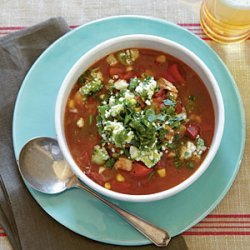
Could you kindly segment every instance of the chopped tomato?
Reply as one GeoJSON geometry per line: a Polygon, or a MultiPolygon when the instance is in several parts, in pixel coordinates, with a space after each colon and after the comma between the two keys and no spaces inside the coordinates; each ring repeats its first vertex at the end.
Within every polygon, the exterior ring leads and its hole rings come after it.
{"type": "Polygon", "coordinates": [[[200,131],[200,129],[199,125],[195,124],[189,124],[187,127],[186,132],[187,136],[191,139],[193,140],[196,139],[196,138],[200,131]]]}
{"type": "Polygon", "coordinates": [[[162,87],[159,91],[154,94],[154,97],[157,97],[155,98],[160,97],[164,97],[165,99],[166,92],[162,87]]]}
{"type": "Polygon", "coordinates": [[[101,175],[96,172],[92,172],[94,171],[87,173],[86,174],[87,176],[94,181],[101,185],[104,185],[105,180],[104,176],[101,175]]]}
{"type": "Polygon", "coordinates": [[[139,103],[142,108],[144,108],[146,106],[144,102],[141,98],[140,96],[136,96],[135,98],[138,103],[139,103]]]}
{"type": "Polygon", "coordinates": [[[182,108],[183,108],[182,104],[179,102],[177,102],[175,109],[176,113],[178,113],[178,114],[182,112],[182,108]]]}
{"type": "Polygon", "coordinates": [[[160,104],[163,102],[164,98],[159,96],[160,97],[153,98],[153,102],[157,102],[155,103],[160,104]]]}
{"type": "Polygon", "coordinates": [[[125,182],[127,181],[123,182],[118,182],[114,180],[111,183],[111,189],[119,192],[128,192],[131,187],[131,183],[125,182]]]}
{"type": "MultiPolygon", "coordinates": [[[[180,83],[185,81],[184,78],[181,73],[178,65],[177,64],[173,64],[169,66],[168,71],[169,76],[170,76],[174,79],[171,79],[175,81],[173,82],[178,82],[180,83]]],[[[170,81],[172,80],[167,79],[170,81]]]]}
{"type": "Polygon", "coordinates": [[[142,177],[146,176],[154,170],[152,169],[147,167],[143,164],[141,163],[136,163],[138,162],[134,163],[133,162],[133,167],[131,172],[129,173],[133,176],[138,177],[142,177]]]}
{"type": "Polygon", "coordinates": [[[130,71],[126,73],[125,74],[122,78],[127,81],[136,76],[135,72],[131,71],[130,71]]]}
{"type": "Polygon", "coordinates": [[[111,67],[109,70],[109,74],[110,76],[117,75],[121,76],[122,74],[122,77],[125,72],[124,69],[115,67],[111,67]]]}
{"type": "Polygon", "coordinates": [[[173,76],[171,74],[167,73],[165,76],[166,80],[170,81],[171,83],[175,82],[175,80],[173,76]]]}

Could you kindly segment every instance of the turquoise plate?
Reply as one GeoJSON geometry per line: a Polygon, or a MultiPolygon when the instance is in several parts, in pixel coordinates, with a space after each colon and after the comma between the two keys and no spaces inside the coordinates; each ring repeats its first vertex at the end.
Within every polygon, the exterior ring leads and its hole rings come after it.
{"type": "MultiPolygon", "coordinates": [[[[30,70],[23,83],[16,102],[13,125],[13,136],[15,153],[17,159],[21,148],[28,140],[34,137],[45,136],[56,137],[54,122],[54,110],[56,97],[61,84],[66,74],[74,63],[91,48],[103,41],[116,36],[140,33],[161,36],[180,43],[198,55],[212,71],[220,86],[225,106],[225,128],[220,148],[214,160],[205,173],[192,185],[184,191],[170,198],[160,201],[145,204],[112,201],[124,208],[167,230],[172,237],[181,233],[197,223],[215,208],[225,195],[235,179],[239,167],[243,152],[245,140],[245,124],[244,113],[239,93],[232,77],[223,63],[209,46],[190,32],[174,24],[158,19],[135,16],[120,16],[95,21],[82,26],[70,32],[58,40],[41,55],[30,70]]],[[[34,198],[47,213],[61,224],[79,234],[98,241],[120,245],[141,245],[151,243],[107,207],[97,200],[81,190],[71,190],[59,195],[46,195],[29,189],[34,198]]]]}

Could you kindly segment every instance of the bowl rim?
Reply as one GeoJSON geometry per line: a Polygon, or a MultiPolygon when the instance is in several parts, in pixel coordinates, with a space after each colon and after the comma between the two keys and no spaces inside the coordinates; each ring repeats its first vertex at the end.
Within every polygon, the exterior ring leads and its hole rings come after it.
{"type": "MultiPolygon", "coordinates": [[[[136,34],[124,35],[109,39],[93,47],[79,58],[70,69],[64,79],[59,90],[56,100],[55,111],[55,123],[56,133],[59,145],[66,160],[69,164],[72,170],[80,180],[84,182],[85,184],[101,194],[114,199],[131,202],[149,202],[159,200],[170,197],[178,193],[187,188],[201,176],[209,166],[214,158],[221,142],[224,128],[225,113],[224,112],[224,105],[221,92],[218,83],[210,70],[202,60],[190,50],[182,45],[169,39],[154,35],[136,34]],[[91,56],[112,45],[117,43],[121,43],[125,41],[132,41],[134,40],[146,40],[161,43],[164,45],[172,47],[183,52],[195,62],[207,76],[210,80],[210,84],[212,88],[217,106],[215,112],[219,112],[215,120],[215,126],[214,133],[208,153],[197,170],[185,180],[172,188],[159,192],[150,194],[138,195],[127,194],[121,193],[107,189],[98,184],[88,177],[84,173],[78,166],[74,160],[68,148],[66,139],[64,135],[64,125],[61,119],[64,119],[65,107],[65,98],[67,101],[69,94],[66,90],[69,85],[71,90],[75,82],[72,82],[72,78],[75,74],[76,70],[81,66],[84,61],[90,59],[91,56]]],[[[93,63],[93,62],[88,64],[89,68],[93,63]]],[[[177,58],[182,61],[184,59],[177,58]]],[[[215,106],[213,99],[213,106],[215,106]]],[[[103,57],[102,55],[99,59],[103,57]]]]}

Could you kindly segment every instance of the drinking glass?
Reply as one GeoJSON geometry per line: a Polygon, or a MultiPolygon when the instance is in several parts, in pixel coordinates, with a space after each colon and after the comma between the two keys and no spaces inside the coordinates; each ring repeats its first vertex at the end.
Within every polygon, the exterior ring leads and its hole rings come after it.
{"type": "Polygon", "coordinates": [[[245,40],[250,37],[250,0],[204,0],[201,6],[200,19],[201,25],[205,33],[212,39],[220,43],[226,43],[224,44],[240,42],[245,40]]]}

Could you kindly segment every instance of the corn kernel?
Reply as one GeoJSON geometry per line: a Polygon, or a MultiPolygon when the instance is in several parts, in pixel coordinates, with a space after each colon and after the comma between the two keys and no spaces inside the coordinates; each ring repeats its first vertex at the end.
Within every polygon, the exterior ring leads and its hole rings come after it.
{"type": "Polygon", "coordinates": [[[101,174],[107,169],[105,167],[101,166],[100,168],[99,166],[98,173],[101,174]]]}
{"type": "Polygon", "coordinates": [[[75,108],[75,104],[74,100],[71,99],[70,101],[69,99],[68,106],[70,109],[74,109],[75,108]]]}
{"type": "Polygon", "coordinates": [[[193,114],[191,115],[190,116],[190,120],[192,120],[198,123],[201,123],[202,122],[202,118],[198,115],[193,114]]]}
{"type": "Polygon", "coordinates": [[[74,97],[74,100],[76,104],[81,105],[83,102],[83,97],[79,91],[77,92],[76,93],[74,97]]]}
{"type": "Polygon", "coordinates": [[[167,62],[166,61],[166,56],[164,55],[160,55],[156,57],[156,62],[161,63],[167,62]]]}
{"type": "Polygon", "coordinates": [[[125,180],[125,179],[121,174],[117,174],[116,176],[116,180],[119,182],[124,182],[125,180]]]}
{"type": "Polygon", "coordinates": [[[106,182],[104,186],[106,189],[111,189],[111,184],[108,182],[106,182]]]}
{"type": "Polygon", "coordinates": [[[154,74],[152,70],[148,69],[146,69],[145,72],[145,74],[150,76],[154,76],[154,74]]]}
{"type": "Polygon", "coordinates": [[[164,168],[160,169],[158,169],[157,172],[159,176],[163,178],[164,177],[166,176],[166,169],[164,168]]]}
{"type": "Polygon", "coordinates": [[[133,70],[133,67],[132,66],[128,66],[127,68],[126,66],[126,71],[128,72],[133,70]]]}
{"type": "Polygon", "coordinates": [[[175,157],[175,155],[174,151],[172,151],[168,153],[168,157],[171,158],[175,157]]]}
{"type": "Polygon", "coordinates": [[[105,97],[105,96],[106,95],[102,94],[99,96],[102,101],[105,97]]]}

